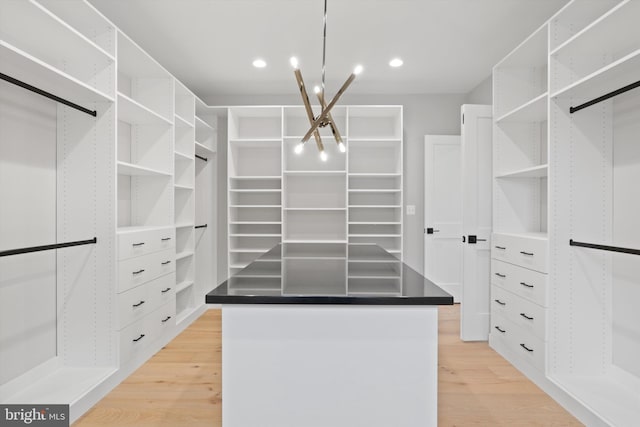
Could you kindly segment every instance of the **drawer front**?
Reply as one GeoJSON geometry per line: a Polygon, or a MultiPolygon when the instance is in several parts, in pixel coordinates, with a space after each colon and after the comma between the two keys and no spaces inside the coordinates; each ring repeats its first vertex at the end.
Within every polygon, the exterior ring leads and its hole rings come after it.
{"type": "Polygon", "coordinates": [[[174,288],[175,284],[175,273],[170,273],[142,285],[128,290],[118,295],[119,305],[119,329],[123,328],[153,311],[162,305],[173,301],[175,294],[174,288]]]}
{"type": "Polygon", "coordinates": [[[154,329],[155,325],[148,320],[153,317],[151,313],[128,326],[120,331],[120,364],[123,365],[133,358],[144,351],[153,340],[154,338],[154,329]]]}
{"type": "Polygon", "coordinates": [[[514,297],[511,303],[511,320],[523,331],[529,334],[531,334],[544,341],[546,335],[545,331],[546,317],[546,309],[541,307],[534,303],[519,297],[514,297]]]}
{"type": "Polygon", "coordinates": [[[171,228],[166,228],[118,234],[118,259],[122,260],[130,258],[144,255],[166,249],[175,248],[175,230],[172,226],[171,228]]]}
{"type": "Polygon", "coordinates": [[[547,249],[548,241],[544,239],[526,238],[528,237],[495,233],[492,237],[492,258],[510,263],[544,273],[547,273],[547,249]]]}
{"type": "Polygon", "coordinates": [[[150,290],[150,298],[153,302],[155,308],[170,302],[175,306],[175,290],[176,278],[175,273],[172,272],[157,279],[152,282],[150,290]]]}
{"type": "Polygon", "coordinates": [[[528,362],[539,370],[543,372],[545,371],[545,342],[537,337],[515,326],[511,328],[513,332],[508,335],[509,344],[516,356],[528,361],[528,362]]]}
{"type": "Polygon", "coordinates": [[[504,317],[497,313],[492,312],[491,316],[490,329],[490,341],[499,341],[505,346],[509,347],[509,335],[513,333],[512,324],[506,320],[504,317]]]}
{"type": "Polygon", "coordinates": [[[164,305],[154,313],[155,318],[154,319],[157,325],[158,329],[158,337],[160,338],[168,336],[168,335],[175,325],[175,305],[174,301],[164,305]]]}
{"type": "Polygon", "coordinates": [[[118,286],[119,292],[123,292],[127,290],[140,285],[156,278],[162,275],[175,271],[175,254],[174,249],[169,249],[163,251],[120,261],[118,268],[118,286]]]}
{"type": "Polygon", "coordinates": [[[492,283],[510,291],[543,307],[547,307],[547,299],[546,294],[547,290],[547,275],[543,273],[520,267],[494,259],[491,262],[491,279],[492,283]]]}
{"type": "Polygon", "coordinates": [[[515,296],[512,294],[495,285],[491,285],[491,316],[498,315],[508,319],[511,318],[512,314],[515,310],[514,306],[514,302],[515,296]]]}

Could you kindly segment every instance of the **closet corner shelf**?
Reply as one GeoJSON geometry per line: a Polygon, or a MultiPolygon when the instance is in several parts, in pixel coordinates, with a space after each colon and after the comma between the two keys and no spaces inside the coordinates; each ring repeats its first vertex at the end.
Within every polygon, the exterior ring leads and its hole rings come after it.
{"type": "Polygon", "coordinates": [[[119,92],[118,93],[118,120],[120,120],[130,124],[158,124],[171,126],[172,122],[167,119],[156,112],[141,104],[135,100],[119,92]]]}
{"type": "Polygon", "coordinates": [[[139,176],[150,176],[169,177],[173,175],[171,173],[136,165],[121,161],[117,161],[118,174],[122,175],[139,176]]]}
{"type": "Polygon", "coordinates": [[[214,154],[215,150],[212,149],[201,143],[197,141],[195,143],[195,150],[196,154],[204,156],[214,154]]]}
{"type": "Polygon", "coordinates": [[[62,71],[38,59],[0,39],[0,62],[3,66],[2,72],[38,88],[69,100],[75,103],[98,102],[114,102],[114,98],[102,92],[95,89],[62,71]]]}
{"type": "Polygon", "coordinates": [[[497,124],[504,123],[529,122],[541,122],[547,120],[547,98],[548,92],[544,92],[507,113],[499,117],[496,121],[497,124]]]}
{"type": "Polygon", "coordinates": [[[194,186],[183,185],[179,184],[175,184],[174,187],[177,190],[188,191],[192,191],[194,190],[194,186]]]}
{"type": "Polygon", "coordinates": [[[197,116],[195,116],[195,123],[196,127],[204,128],[210,132],[214,132],[215,130],[215,128],[210,125],[204,121],[204,120],[197,116]]]}
{"type": "Polygon", "coordinates": [[[174,153],[176,160],[189,161],[190,161],[194,160],[193,156],[190,156],[190,155],[176,150],[174,153]]]}
{"type": "Polygon", "coordinates": [[[192,251],[184,251],[176,254],[176,258],[175,256],[176,261],[190,257],[194,255],[194,252],[192,251]]]}
{"type": "Polygon", "coordinates": [[[195,283],[191,280],[184,280],[176,285],[176,293],[178,293],[193,285],[195,283]]]}
{"type": "Polygon", "coordinates": [[[189,121],[178,114],[174,114],[174,118],[175,116],[174,124],[176,127],[180,127],[193,128],[194,124],[189,122],[189,121]]]}
{"type": "Polygon", "coordinates": [[[536,166],[508,172],[497,175],[494,177],[499,179],[506,178],[543,178],[548,176],[548,164],[536,166]]]}

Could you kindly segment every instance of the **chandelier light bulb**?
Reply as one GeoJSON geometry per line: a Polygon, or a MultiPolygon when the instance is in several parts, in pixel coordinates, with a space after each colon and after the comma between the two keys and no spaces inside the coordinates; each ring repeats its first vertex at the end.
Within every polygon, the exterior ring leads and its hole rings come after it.
{"type": "Polygon", "coordinates": [[[304,146],[305,145],[301,142],[295,146],[294,151],[297,154],[301,154],[303,150],[304,146]]]}
{"type": "Polygon", "coordinates": [[[346,152],[346,148],[345,144],[341,141],[338,143],[338,147],[340,151],[340,152],[344,153],[346,152]]]}
{"type": "Polygon", "coordinates": [[[292,57],[290,58],[290,62],[291,66],[295,69],[298,69],[298,64],[299,66],[298,59],[296,57],[292,57]]]}
{"type": "Polygon", "coordinates": [[[314,92],[315,94],[319,94],[321,92],[321,88],[320,87],[316,85],[315,87],[314,85],[314,92]]]}
{"type": "Polygon", "coordinates": [[[328,158],[328,157],[325,151],[324,150],[320,152],[320,157],[323,162],[326,162],[328,158]]]}
{"type": "Polygon", "coordinates": [[[252,65],[257,68],[265,68],[267,64],[265,63],[267,62],[262,59],[258,58],[253,61],[252,65]]]}
{"type": "Polygon", "coordinates": [[[353,73],[353,74],[358,75],[363,71],[363,69],[362,65],[357,65],[354,70],[353,73]]]}

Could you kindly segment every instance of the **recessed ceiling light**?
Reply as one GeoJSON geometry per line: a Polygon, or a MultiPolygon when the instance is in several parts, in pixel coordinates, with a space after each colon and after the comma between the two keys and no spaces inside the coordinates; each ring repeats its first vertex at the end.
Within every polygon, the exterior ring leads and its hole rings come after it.
{"type": "Polygon", "coordinates": [[[255,59],[252,64],[253,64],[254,67],[259,68],[263,68],[267,65],[265,61],[261,59],[255,59]]]}
{"type": "Polygon", "coordinates": [[[393,58],[389,63],[390,66],[393,67],[399,67],[403,65],[403,63],[402,59],[398,58],[393,58]]]}

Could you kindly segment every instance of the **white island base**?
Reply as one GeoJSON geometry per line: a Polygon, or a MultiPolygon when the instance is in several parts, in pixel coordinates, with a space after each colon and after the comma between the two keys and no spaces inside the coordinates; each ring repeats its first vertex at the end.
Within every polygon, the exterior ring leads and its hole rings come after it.
{"type": "Polygon", "coordinates": [[[313,305],[300,304],[290,305],[222,305],[222,407],[223,427],[422,427],[437,426],[437,306],[313,305]]]}

